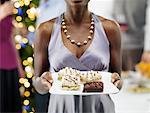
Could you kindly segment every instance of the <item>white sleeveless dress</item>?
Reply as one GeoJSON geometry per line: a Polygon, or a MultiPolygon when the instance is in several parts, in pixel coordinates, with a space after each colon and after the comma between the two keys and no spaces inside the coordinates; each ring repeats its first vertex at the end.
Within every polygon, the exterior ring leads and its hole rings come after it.
{"type": "MultiPolygon", "coordinates": [[[[109,68],[110,58],[109,42],[107,38],[104,30],[100,20],[99,19],[96,15],[92,14],[95,23],[95,27],[94,36],[92,41],[90,45],[86,50],[83,55],[79,58],[78,58],[69,51],[69,49],[65,47],[62,40],[61,29],[61,16],[56,19],[51,37],[51,38],[48,49],[50,66],[50,71],[53,72],[58,71],[63,68],[65,67],[69,67],[84,71],[92,70],[99,71],[108,71],[109,68]]],[[[55,95],[51,94],[50,97],[49,104],[48,113],[115,113],[114,106],[114,104],[109,95],[102,95],[82,96],[69,96],[55,95]]]]}

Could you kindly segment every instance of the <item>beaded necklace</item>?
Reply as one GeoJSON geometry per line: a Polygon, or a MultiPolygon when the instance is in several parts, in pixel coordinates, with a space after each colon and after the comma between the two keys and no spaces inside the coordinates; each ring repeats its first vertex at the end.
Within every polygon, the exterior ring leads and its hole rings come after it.
{"type": "Polygon", "coordinates": [[[85,45],[92,39],[92,35],[94,32],[94,20],[92,17],[91,22],[89,33],[89,35],[87,36],[87,40],[85,40],[82,42],[77,41],[71,38],[71,34],[69,33],[68,32],[66,24],[64,17],[64,15],[62,15],[62,23],[61,23],[63,31],[69,41],[73,44],[74,44],[78,47],[84,46],[85,45]]]}

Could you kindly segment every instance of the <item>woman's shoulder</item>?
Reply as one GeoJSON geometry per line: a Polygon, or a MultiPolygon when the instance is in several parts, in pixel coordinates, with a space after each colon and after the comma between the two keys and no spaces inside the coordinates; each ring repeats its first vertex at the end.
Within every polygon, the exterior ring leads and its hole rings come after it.
{"type": "Polygon", "coordinates": [[[120,27],[118,23],[114,20],[108,19],[104,17],[100,16],[97,17],[100,19],[100,20],[103,26],[105,32],[110,43],[113,43],[118,40],[119,42],[121,40],[121,36],[120,27]]]}
{"type": "Polygon", "coordinates": [[[42,23],[38,26],[37,25],[36,34],[37,34],[39,38],[40,36],[43,40],[43,36],[44,37],[49,39],[53,28],[53,26],[55,22],[56,18],[49,20],[42,23]]]}
{"type": "Polygon", "coordinates": [[[98,16],[98,17],[102,24],[104,28],[104,29],[109,30],[116,30],[120,28],[119,23],[118,25],[117,21],[103,17],[104,16],[98,16]]]}
{"type": "Polygon", "coordinates": [[[55,22],[56,18],[49,20],[42,23],[38,26],[37,25],[37,30],[41,30],[45,32],[50,32],[52,30],[53,26],[53,25],[55,22]]]}
{"type": "Polygon", "coordinates": [[[40,24],[37,28],[36,31],[36,41],[34,42],[38,42],[46,44],[44,45],[48,45],[48,44],[50,40],[51,33],[53,28],[53,24],[55,23],[55,19],[51,19],[53,20],[49,20],[40,24]]]}

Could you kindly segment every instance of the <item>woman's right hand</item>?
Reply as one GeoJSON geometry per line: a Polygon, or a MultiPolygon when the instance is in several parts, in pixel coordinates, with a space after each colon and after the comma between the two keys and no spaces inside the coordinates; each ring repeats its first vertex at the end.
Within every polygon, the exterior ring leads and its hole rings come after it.
{"type": "Polygon", "coordinates": [[[50,72],[45,72],[39,77],[35,77],[37,78],[33,79],[33,85],[38,93],[43,94],[44,94],[48,93],[49,89],[50,89],[53,82],[52,76],[51,76],[50,72]]]}

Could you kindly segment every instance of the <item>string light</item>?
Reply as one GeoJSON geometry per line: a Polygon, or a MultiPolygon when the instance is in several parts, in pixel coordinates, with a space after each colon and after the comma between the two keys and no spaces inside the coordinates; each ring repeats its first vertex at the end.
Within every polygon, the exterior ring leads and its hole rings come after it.
{"type": "MultiPolygon", "coordinates": [[[[34,44],[32,44],[32,48],[34,48],[34,44]]],[[[34,56],[33,55],[33,57],[34,57],[34,56]]]]}
{"type": "Polygon", "coordinates": [[[17,16],[16,19],[18,22],[22,21],[22,17],[21,16],[17,16]]]}
{"type": "MultiPolygon", "coordinates": [[[[15,18],[16,21],[13,21],[13,25],[17,28],[22,28],[26,26],[25,23],[29,23],[35,21],[35,20],[37,16],[37,9],[35,8],[36,6],[33,2],[32,4],[32,0],[12,0],[14,3],[13,15],[14,14],[16,15],[15,18]],[[27,9],[23,10],[23,7],[27,7],[30,9],[27,9]],[[27,14],[24,14],[25,13],[27,14]],[[28,16],[25,16],[26,15],[28,16]]],[[[33,88],[30,89],[31,85],[31,83],[30,83],[32,79],[34,74],[33,67],[33,59],[34,55],[31,57],[29,57],[23,60],[22,63],[25,68],[25,78],[20,78],[19,81],[20,85],[21,83],[21,87],[19,88],[20,94],[26,99],[23,102],[23,108],[22,113],[33,113],[35,112],[34,107],[30,107],[30,101],[29,99],[31,95],[31,92],[33,92],[33,88]]],[[[15,35],[17,36],[14,36],[16,44],[16,49],[20,50],[21,48],[25,48],[29,41],[27,38],[20,35],[15,35]]],[[[35,30],[35,29],[34,25],[27,25],[27,28],[29,32],[34,32],[35,30]]],[[[33,45],[30,47],[34,47],[33,45]]]]}
{"type": "Polygon", "coordinates": [[[26,44],[28,43],[28,39],[27,38],[23,38],[22,41],[25,45],[26,44]]]}
{"type": "Polygon", "coordinates": [[[33,74],[31,73],[27,73],[27,78],[32,78],[33,76],[33,74]]]}
{"type": "Polygon", "coordinates": [[[15,8],[19,8],[20,7],[20,3],[19,2],[15,2],[14,5],[15,8]]]}
{"type": "Polygon", "coordinates": [[[29,14],[28,16],[32,21],[35,20],[35,15],[33,14],[29,14]]]}
{"type": "Polygon", "coordinates": [[[24,0],[24,3],[27,7],[30,3],[30,0],[24,0]]]}
{"type": "Polygon", "coordinates": [[[27,73],[32,72],[32,68],[30,66],[26,66],[25,69],[25,70],[27,73]]]}
{"type": "Polygon", "coordinates": [[[16,49],[19,50],[21,49],[21,45],[20,44],[16,44],[16,49]]]}
{"type": "Polygon", "coordinates": [[[30,100],[24,100],[23,104],[27,106],[27,104],[28,106],[30,102],[28,101],[30,100]]]}
{"type": "Polygon", "coordinates": [[[32,106],[32,111],[35,112],[35,110],[32,106]]]}
{"type": "Polygon", "coordinates": [[[30,64],[31,63],[33,62],[33,58],[32,57],[28,57],[27,60],[30,64]]]}
{"type": "Polygon", "coordinates": [[[19,27],[17,28],[22,28],[24,26],[22,22],[21,22],[20,23],[19,22],[17,26],[19,27]]]}
{"type": "Polygon", "coordinates": [[[15,7],[13,10],[13,14],[17,14],[18,12],[18,11],[15,7]]]}
{"type": "Polygon", "coordinates": [[[29,97],[30,96],[30,92],[29,91],[25,91],[24,95],[25,97],[29,97]]]}
{"type": "Polygon", "coordinates": [[[24,66],[27,66],[29,64],[27,60],[24,60],[23,63],[24,66]]]}
{"type": "Polygon", "coordinates": [[[28,82],[28,79],[24,78],[24,83],[28,82]]]}
{"type": "Polygon", "coordinates": [[[28,29],[30,32],[34,32],[35,31],[35,27],[32,25],[31,24],[28,28],[28,29]]]}
{"type": "Polygon", "coordinates": [[[16,35],[15,38],[16,43],[20,43],[22,39],[22,36],[20,35],[16,35]]]}
{"type": "Polygon", "coordinates": [[[35,14],[36,14],[36,9],[37,8],[33,7],[30,9],[30,13],[35,14]]]}
{"type": "Polygon", "coordinates": [[[21,95],[24,95],[25,89],[25,87],[21,86],[19,89],[21,95]]]}
{"type": "Polygon", "coordinates": [[[23,109],[22,113],[27,113],[27,110],[23,109]]]}
{"type": "Polygon", "coordinates": [[[27,89],[28,88],[30,87],[30,83],[29,82],[25,82],[24,85],[27,89]]]}
{"type": "Polygon", "coordinates": [[[24,5],[24,1],[19,0],[21,1],[19,1],[21,7],[25,6],[24,5]]]}
{"type": "Polygon", "coordinates": [[[19,81],[19,83],[24,84],[25,81],[24,78],[20,78],[19,81]]]}

